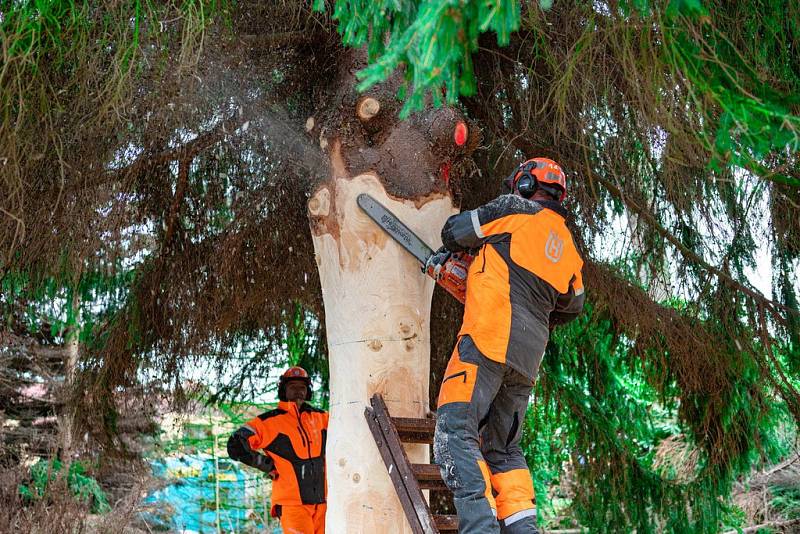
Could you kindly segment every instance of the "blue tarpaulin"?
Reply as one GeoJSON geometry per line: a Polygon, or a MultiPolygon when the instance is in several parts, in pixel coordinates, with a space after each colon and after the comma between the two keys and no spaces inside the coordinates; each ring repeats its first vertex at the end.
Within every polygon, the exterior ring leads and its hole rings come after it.
{"type": "Polygon", "coordinates": [[[266,528],[263,522],[265,518],[264,511],[269,502],[265,503],[263,493],[268,487],[266,481],[260,474],[241,468],[229,459],[221,457],[218,461],[218,476],[213,456],[205,454],[195,454],[168,457],[150,461],[155,477],[169,481],[168,485],[149,494],[144,501],[146,505],[152,505],[153,509],[144,514],[144,519],[155,529],[186,533],[204,533],[217,532],[217,507],[219,507],[219,529],[223,532],[268,532],[280,534],[281,530],[269,519],[266,528]],[[217,476],[219,480],[219,499],[216,494],[217,476]]]}

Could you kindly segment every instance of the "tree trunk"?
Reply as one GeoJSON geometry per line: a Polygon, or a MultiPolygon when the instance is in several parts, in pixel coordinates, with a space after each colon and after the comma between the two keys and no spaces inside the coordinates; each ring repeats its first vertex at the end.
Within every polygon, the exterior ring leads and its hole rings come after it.
{"type": "MultiPolygon", "coordinates": [[[[327,529],[332,533],[353,533],[410,532],[394,489],[364,417],[364,410],[373,393],[382,393],[392,416],[425,417],[428,411],[428,387],[430,355],[429,320],[433,282],[421,273],[417,261],[384,234],[356,205],[356,195],[368,192],[400,217],[423,239],[434,246],[440,245],[438,230],[453,210],[450,198],[442,197],[428,202],[418,209],[411,203],[391,199],[375,175],[363,174],[350,179],[337,179],[331,189],[323,188],[310,200],[309,209],[313,215],[333,214],[339,223],[339,235],[328,233],[313,236],[323,293],[330,371],[331,412],[327,451],[328,503],[327,529]]],[[[427,445],[407,445],[406,450],[412,463],[428,463],[427,445]]]]}
{"type": "MultiPolygon", "coordinates": [[[[396,95],[399,77],[360,96],[355,93],[353,75],[363,64],[363,54],[353,53],[339,74],[337,94],[318,107],[323,112],[307,121],[306,129],[326,153],[331,175],[316,186],[307,204],[323,297],[330,369],[331,414],[326,452],[328,491],[327,531],[333,534],[411,533],[392,483],[363,415],[372,394],[382,393],[392,416],[423,417],[429,412],[430,310],[433,282],[421,273],[419,264],[361,211],[356,202],[357,194],[367,192],[392,211],[433,248],[440,246],[440,230],[447,217],[456,212],[449,186],[456,169],[476,143],[465,140],[466,125],[460,113],[450,108],[431,109],[399,122],[396,95]]],[[[423,464],[429,462],[427,445],[406,445],[410,461],[423,464]]]]}
{"type": "Polygon", "coordinates": [[[58,417],[59,433],[59,443],[61,451],[61,459],[65,466],[69,466],[72,460],[74,443],[75,409],[71,396],[73,393],[80,350],[80,295],[78,286],[80,275],[74,285],[72,298],[70,303],[71,313],[74,318],[75,324],[67,329],[64,336],[66,339],[65,346],[64,377],[63,388],[61,392],[62,403],[62,411],[58,417]]]}

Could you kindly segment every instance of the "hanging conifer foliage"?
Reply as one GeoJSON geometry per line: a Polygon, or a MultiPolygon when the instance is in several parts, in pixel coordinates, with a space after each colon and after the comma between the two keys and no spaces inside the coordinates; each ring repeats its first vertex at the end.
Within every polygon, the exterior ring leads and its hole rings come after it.
{"type": "MultiPolygon", "coordinates": [[[[422,107],[450,104],[470,122],[469,157],[454,159],[445,185],[467,209],[496,196],[501,179],[525,156],[555,158],[567,172],[571,223],[587,260],[585,277],[592,308],[579,323],[558,331],[548,351],[531,419],[530,457],[542,494],[548,467],[571,458],[578,483],[572,510],[583,526],[637,531],[716,532],[727,514],[724,500],[737,476],[778,453],[772,437],[781,420],[799,420],[800,318],[797,295],[800,242],[800,8],[795,1],[739,2],[689,0],[581,2],[455,1],[186,1],[179,5],[120,0],[105,3],[0,1],[0,271],[4,325],[16,337],[71,319],[44,305],[69,288],[84,291],[78,385],[71,399],[81,423],[113,451],[118,408],[113,393],[139,382],[144,369],[175,386],[197,356],[211,357],[222,368],[251,355],[222,394],[242,395],[249,375],[268,373],[278,352],[304,344],[304,365],[325,368],[324,311],[305,204],[315,185],[331,174],[320,144],[330,123],[366,146],[383,146],[399,116],[417,121],[422,107]],[[332,103],[349,102],[356,88],[381,94],[382,117],[377,123],[362,122],[332,103]],[[654,458],[662,444],[680,442],[695,460],[682,477],[665,475],[654,458]],[[356,60],[359,47],[366,47],[369,62],[356,60]],[[557,429],[561,450],[547,444],[557,429]],[[357,78],[345,88],[343,71],[357,78]]],[[[446,296],[435,294],[432,314],[432,385],[438,382],[461,318],[460,308],[446,296]]],[[[352,144],[348,164],[369,166],[371,153],[352,144]]],[[[57,330],[39,340],[43,345],[64,343],[57,330]]]]}

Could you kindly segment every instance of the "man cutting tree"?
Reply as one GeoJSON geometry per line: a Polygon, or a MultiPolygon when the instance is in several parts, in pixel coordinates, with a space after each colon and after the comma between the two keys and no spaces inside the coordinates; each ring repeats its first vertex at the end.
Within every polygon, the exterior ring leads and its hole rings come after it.
{"type": "Polygon", "coordinates": [[[424,270],[438,272],[454,252],[480,249],[468,270],[464,316],[456,346],[446,369],[439,394],[434,454],[446,485],[452,490],[459,519],[460,534],[516,534],[536,532],[534,491],[530,474],[519,444],[528,399],[553,326],[570,321],[581,312],[585,298],[581,271],[583,263],[565,222],[566,212],[561,204],[567,192],[564,171],[551,159],[535,158],[524,162],[503,182],[507,193],[476,209],[451,216],[442,229],[443,247],[429,259],[424,270]]]}

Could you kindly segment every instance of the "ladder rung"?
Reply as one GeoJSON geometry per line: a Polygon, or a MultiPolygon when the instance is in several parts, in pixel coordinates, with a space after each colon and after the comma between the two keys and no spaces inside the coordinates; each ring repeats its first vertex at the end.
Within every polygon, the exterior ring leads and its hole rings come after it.
{"type": "Polygon", "coordinates": [[[431,480],[429,481],[419,481],[419,485],[420,489],[426,490],[443,491],[449,491],[449,489],[442,480],[435,481],[431,480]]]}
{"type": "Polygon", "coordinates": [[[434,521],[437,528],[440,532],[456,532],[458,529],[458,520],[456,515],[434,515],[434,521]]]}
{"type": "Polygon", "coordinates": [[[420,481],[425,480],[441,480],[441,474],[439,466],[432,464],[412,464],[412,469],[416,478],[420,481]]]}
{"type": "Polygon", "coordinates": [[[412,469],[421,489],[438,490],[449,490],[441,478],[441,474],[438,466],[430,464],[412,464],[412,469]]]}
{"type": "Polygon", "coordinates": [[[421,418],[411,418],[391,417],[394,424],[400,437],[401,441],[408,443],[424,443],[431,444],[433,441],[433,437],[436,423],[435,419],[421,418]]]}

